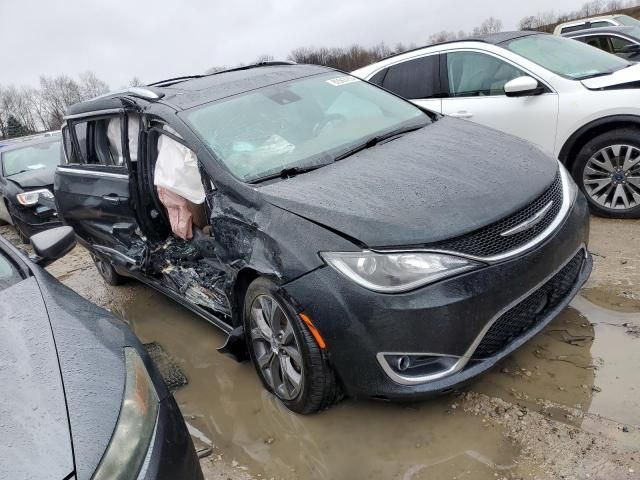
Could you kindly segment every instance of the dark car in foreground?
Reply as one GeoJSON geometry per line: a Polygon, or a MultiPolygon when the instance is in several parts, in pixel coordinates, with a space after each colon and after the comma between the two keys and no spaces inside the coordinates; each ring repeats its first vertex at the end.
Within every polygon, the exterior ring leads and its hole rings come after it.
{"type": "Polygon", "coordinates": [[[562,36],[573,39],[587,44],[633,62],[638,62],[640,59],[640,26],[611,26],[609,27],[597,28],[573,31],[562,36]]]}
{"type": "Polygon", "coordinates": [[[29,236],[40,231],[62,225],[58,220],[53,193],[53,180],[56,166],[60,163],[60,133],[56,132],[47,134],[3,141],[0,147],[0,222],[11,223],[16,229],[22,241],[27,244],[29,236]]]}
{"type": "Polygon", "coordinates": [[[179,78],[113,94],[70,107],[63,130],[66,161],[56,171],[55,192],[60,215],[87,246],[106,281],[115,284],[130,276],[148,284],[212,322],[229,336],[221,350],[240,359],[247,350],[265,387],[293,411],[307,414],[326,407],[344,394],[359,398],[414,399],[449,390],[483,372],[541,330],[569,303],[590,273],[587,203],[563,166],[528,143],[490,129],[430,112],[348,74],[318,66],[269,63],[203,76],[179,78]],[[168,204],[158,193],[168,187],[190,198],[168,204]],[[168,157],[174,159],[172,175],[160,174],[168,157]],[[109,151],[124,152],[122,162],[115,162],[109,151]],[[104,136],[118,140],[108,150],[104,136]],[[186,184],[196,171],[199,185],[186,184]]]}
{"type": "Polygon", "coordinates": [[[36,234],[31,240],[36,253],[35,264],[0,236],[0,380],[2,384],[0,407],[2,441],[0,445],[0,478],[13,479],[202,479],[202,474],[191,439],[176,403],[140,342],[123,322],[79,296],[52,277],[41,267],[70,251],[76,243],[73,231],[67,226],[36,234]]]}

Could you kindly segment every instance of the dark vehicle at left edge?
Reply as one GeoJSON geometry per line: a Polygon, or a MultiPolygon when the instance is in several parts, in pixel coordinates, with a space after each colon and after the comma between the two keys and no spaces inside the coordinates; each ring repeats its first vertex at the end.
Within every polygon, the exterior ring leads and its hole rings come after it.
{"type": "Polygon", "coordinates": [[[38,232],[61,225],[57,215],[53,193],[53,181],[56,167],[60,161],[60,132],[55,132],[16,139],[4,140],[0,143],[0,223],[9,223],[14,226],[23,242],[27,243],[30,236],[38,232]]]}
{"type": "Polygon", "coordinates": [[[0,479],[102,480],[165,479],[202,480],[202,473],[193,444],[178,406],[144,347],[124,322],[79,296],[50,275],[43,267],[71,250],[77,244],[71,227],[58,227],[35,235],[30,239],[36,255],[29,259],[0,236],[0,381],[2,385],[0,398],[0,479]]]}

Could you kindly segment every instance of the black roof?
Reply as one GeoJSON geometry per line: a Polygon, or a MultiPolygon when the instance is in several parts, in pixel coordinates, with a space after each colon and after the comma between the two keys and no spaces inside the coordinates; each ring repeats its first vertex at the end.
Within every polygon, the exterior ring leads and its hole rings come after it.
{"type": "MultiPolygon", "coordinates": [[[[153,92],[162,97],[158,101],[168,104],[177,109],[187,109],[195,106],[271,85],[336,70],[316,65],[292,64],[281,62],[274,62],[267,64],[260,64],[204,75],[197,75],[166,80],[154,83],[142,88],[153,92]]],[[[68,108],[67,114],[71,115],[122,107],[122,97],[139,98],[139,96],[122,92],[116,92],[91,100],[76,104],[68,108]]]]}
{"type": "Polygon", "coordinates": [[[640,31],[637,27],[631,26],[607,26],[609,27],[587,28],[573,31],[562,34],[563,38],[564,37],[572,38],[571,37],[584,35],[588,33],[591,34],[604,34],[608,33],[615,34],[623,34],[627,36],[640,39],[640,31]]]}
{"type": "Polygon", "coordinates": [[[5,151],[14,150],[34,145],[49,143],[60,141],[61,137],[59,131],[54,131],[41,134],[37,134],[24,137],[20,137],[9,139],[0,139],[0,151],[5,151]]]}
{"type": "Polygon", "coordinates": [[[520,38],[535,35],[546,35],[546,33],[535,31],[510,31],[491,34],[479,35],[474,35],[467,37],[454,40],[450,40],[422,46],[394,54],[384,58],[384,60],[427,48],[441,45],[452,44],[463,42],[473,42],[473,41],[497,45],[520,38]]]}

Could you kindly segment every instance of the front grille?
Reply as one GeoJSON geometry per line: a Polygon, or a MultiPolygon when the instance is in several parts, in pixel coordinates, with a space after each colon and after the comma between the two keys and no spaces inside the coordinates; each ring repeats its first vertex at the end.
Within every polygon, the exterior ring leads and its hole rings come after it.
{"type": "Polygon", "coordinates": [[[472,356],[475,360],[489,357],[497,353],[506,347],[514,340],[532,328],[547,316],[548,312],[557,306],[568,294],[574,286],[584,260],[584,251],[582,250],[571,259],[567,265],[541,287],[525,299],[499,317],[489,329],[476,349],[472,356]]]}
{"type": "Polygon", "coordinates": [[[559,172],[553,183],[546,191],[530,204],[512,215],[473,232],[448,240],[429,245],[428,248],[457,252],[479,257],[485,257],[500,254],[517,248],[533,239],[547,228],[557,216],[562,204],[562,182],[559,172]],[[530,229],[507,237],[500,236],[500,234],[521,224],[532,217],[546,206],[552,200],[553,205],[542,221],[530,229]]]}

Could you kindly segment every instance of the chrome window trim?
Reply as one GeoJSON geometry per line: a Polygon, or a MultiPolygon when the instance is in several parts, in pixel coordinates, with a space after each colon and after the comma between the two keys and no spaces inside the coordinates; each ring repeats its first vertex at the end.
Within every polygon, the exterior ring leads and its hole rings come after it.
{"type": "Polygon", "coordinates": [[[129,179],[129,175],[127,174],[116,173],[85,169],[71,168],[64,166],[58,166],[57,169],[59,171],[76,174],[97,176],[114,178],[129,179]]]}
{"type": "Polygon", "coordinates": [[[414,252],[433,253],[456,256],[490,264],[498,263],[515,257],[535,247],[549,237],[561,224],[565,219],[573,203],[570,193],[570,178],[568,173],[564,167],[559,164],[559,168],[562,184],[562,205],[556,217],[550,225],[537,236],[532,239],[528,242],[516,248],[500,254],[484,257],[471,255],[458,252],[440,249],[429,249],[379,250],[371,249],[376,253],[401,253],[409,251],[414,252]]]}
{"type": "Polygon", "coordinates": [[[581,251],[583,251],[585,259],[589,256],[585,244],[581,244],[579,248],[559,267],[535,286],[500,310],[487,322],[462,356],[458,357],[458,361],[450,368],[434,374],[412,377],[396,373],[391,367],[385,359],[385,355],[410,355],[433,356],[441,356],[455,358],[457,356],[434,353],[415,353],[393,352],[380,352],[376,354],[377,361],[388,376],[395,382],[404,385],[415,385],[435,381],[458,372],[464,368],[471,359],[473,354],[484,337],[493,324],[505,313],[527,298],[540,288],[558,273],[581,251]]]}
{"type": "Polygon", "coordinates": [[[616,37],[630,42],[637,45],[640,44],[638,40],[628,37],[622,34],[609,32],[586,32],[580,35],[570,36],[566,37],[568,38],[575,39],[579,38],[592,37],[616,37]]]}
{"type": "Polygon", "coordinates": [[[122,108],[113,108],[115,109],[110,109],[91,111],[77,114],[69,115],[63,117],[65,121],[90,117],[118,114],[122,113],[126,110],[122,108]]]}

